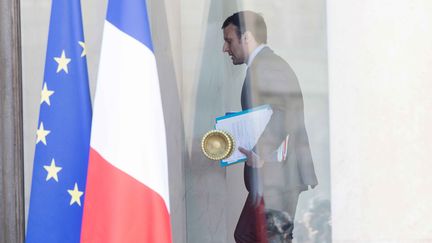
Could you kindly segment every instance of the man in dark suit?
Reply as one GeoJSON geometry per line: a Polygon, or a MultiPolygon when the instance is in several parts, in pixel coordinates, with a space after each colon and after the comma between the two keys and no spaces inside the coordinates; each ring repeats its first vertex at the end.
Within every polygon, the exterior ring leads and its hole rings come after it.
{"type": "Polygon", "coordinates": [[[241,104],[243,111],[262,105],[270,105],[273,111],[272,116],[257,144],[251,151],[242,148],[238,149],[248,157],[244,167],[244,179],[246,188],[249,193],[239,219],[234,235],[236,242],[291,242],[293,223],[299,195],[310,187],[314,188],[317,184],[307,133],[304,122],[303,96],[296,75],[287,62],[273,52],[267,45],[267,28],[262,16],[252,11],[242,11],[232,15],[225,20],[222,26],[224,37],[223,51],[229,54],[234,65],[247,64],[247,71],[241,94],[241,104]]]}

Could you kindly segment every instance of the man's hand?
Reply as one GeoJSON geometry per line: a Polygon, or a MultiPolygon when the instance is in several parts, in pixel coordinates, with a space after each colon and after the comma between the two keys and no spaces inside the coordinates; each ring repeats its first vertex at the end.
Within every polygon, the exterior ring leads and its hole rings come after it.
{"type": "Polygon", "coordinates": [[[246,156],[247,158],[246,164],[254,168],[260,168],[263,166],[264,162],[265,161],[261,160],[259,156],[254,152],[250,150],[248,150],[242,147],[238,147],[238,150],[246,156]]]}
{"type": "MultiPolygon", "coordinates": [[[[258,174],[255,174],[257,175],[251,177],[250,180],[251,185],[250,186],[249,195],[249,199],[251,203],[254,207],[259,207],[259,206],[261,202],[263,193],[263,189],[261,181],[259,179],[258,174]]],[[[263,166],[264,162],[255,152],[248,150],[242,147],[238,147],[239,151],[245,155],[246,155],[247,159],[246,164],[251,167],[254,168],[260,168],[263,166]]],[[[260,173],[257,171],[253,172],[252,173],[260,173]]]]}

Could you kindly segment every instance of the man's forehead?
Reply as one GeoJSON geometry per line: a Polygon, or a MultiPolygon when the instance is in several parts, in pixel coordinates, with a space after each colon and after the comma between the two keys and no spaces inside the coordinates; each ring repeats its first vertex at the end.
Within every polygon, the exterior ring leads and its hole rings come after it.
{"type": "Polygon", "coordinates": [[[229,32],[236,31],[237,31],[237,26],[234,25],[230,23],[230,24],[225,27],[224,30],[225,31],[229,32]]]}
{"type": "Polygon", "coordinates": [[[224,36],[225,38],[229,38],[235,36],[236,36],[237,27],[235,25],[229,24],[228,26],[223,29],[224,36]]]}

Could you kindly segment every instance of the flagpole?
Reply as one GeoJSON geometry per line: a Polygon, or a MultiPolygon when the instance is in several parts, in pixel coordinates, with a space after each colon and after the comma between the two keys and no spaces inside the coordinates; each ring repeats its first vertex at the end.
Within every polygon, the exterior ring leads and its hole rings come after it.
{"type": "Polygon", "coordinates": [[[0,154],[1,158],[0,171],[0,206],[0,219],[1,223],[0,230],[0,242],[23,242],[25,229],[24,209],[23,154],[22,95],[21,54],[20,19],[20,0],[4,0],[0,2],[0,112],[0,154]]]}

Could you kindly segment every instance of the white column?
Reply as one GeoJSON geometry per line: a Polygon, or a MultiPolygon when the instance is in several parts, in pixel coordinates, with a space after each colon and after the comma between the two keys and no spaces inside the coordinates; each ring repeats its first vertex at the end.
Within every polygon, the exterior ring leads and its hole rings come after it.
{"type": "Polygon", "coordinates": [[[432,1],[426,0],[362,0],[328,0],[328,21],[330,124],[332,187],[333,242],[428,242],[432,240],[432,192],[432,94],[432,1]]]}

